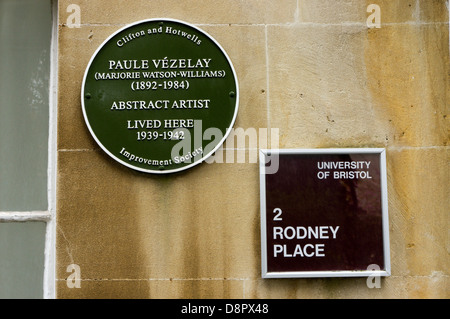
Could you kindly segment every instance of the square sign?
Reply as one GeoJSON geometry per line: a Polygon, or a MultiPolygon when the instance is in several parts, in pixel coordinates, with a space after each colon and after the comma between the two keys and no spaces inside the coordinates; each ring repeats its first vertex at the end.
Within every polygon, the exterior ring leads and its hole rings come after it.
{"type": "Polygon", "coordinates": [[[261,237],[262,255],[262,278],[341,277],[390,276],[389,234],[387,204],[386,162],[384,149],[319,149],[315,150],[260,150],[261,237]]]}

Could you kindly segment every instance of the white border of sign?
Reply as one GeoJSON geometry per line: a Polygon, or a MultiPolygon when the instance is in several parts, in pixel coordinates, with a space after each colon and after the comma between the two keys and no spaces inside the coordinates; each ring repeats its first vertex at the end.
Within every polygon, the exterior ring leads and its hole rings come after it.
{"type": "Polygon", "coordinates": [[[261,149],[259,154],[260,166],[260,199],[261,221],[261,254],[262,278],[310,278],[333,277],[358,277],[381,276],[390,276],[391,272],[388,211],[387,183],[386,162],[386,150],[383,148],[339,148],[337,149],[261,149]],[[287,272],[268,272],[267,265],[267,243],[266,214],[265,163],[269,157],[272,161],[276,155],[299,154],[357,154],[362,154],[367,153],[380,155],[380,174],[382,209],[383,249],[384,253],[385,269],[379,270],[351,271],[309,271],[287,272]]]}
{"type": "Polygon", "coordinates": [[[223,144],[233,128],[238,113],[239,105],[239,85],[237,75],[233,64],[229,56],[223,48],[213,37],[203,30],[194,25],[181,20],[166,18],[153,18],[151,19],[147,19],[134,22],[116,31],[112,34],[100,45],[92,56],[86,68],[83,79],[81,91],[81,100],[83,116],[91,135],[99,146],[112,158],[123,165],[135,170],[147,173],[160,174],[168,174],[183,171],[199,164],[216,152],[223,144]],[[235,107],[235,111],[229,127],[221,140],[212,151],[202,157],[201,159],[190,164],[176,169],[166,170],[159,170],[145,169],[131,165],[131,164],[119,158],[108,150],[97,137],[91,127],[86,113],[84,100],[85,84],[90,67],[99,52],[112,38],[121,32],[131,27],[141,24],[155,21],[172,22],[182,24],[192,28],[209,38],[221,51],[227,60],[231,68],[236,85],[236,89],[235,96],[236,100],[235,107]]]}

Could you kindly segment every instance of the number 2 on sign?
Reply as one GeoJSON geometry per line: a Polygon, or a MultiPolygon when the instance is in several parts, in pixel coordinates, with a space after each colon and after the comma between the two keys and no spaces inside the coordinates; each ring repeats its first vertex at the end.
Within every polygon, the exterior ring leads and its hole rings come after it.
{"type": "Polygon", "coordinates": [[[279,208],[275,208],[273,211],[274,214],[278,214],[272,219],[275,221],[282,221],[282,218],[280,217],[282,213],[282,210],[279,208]]]}

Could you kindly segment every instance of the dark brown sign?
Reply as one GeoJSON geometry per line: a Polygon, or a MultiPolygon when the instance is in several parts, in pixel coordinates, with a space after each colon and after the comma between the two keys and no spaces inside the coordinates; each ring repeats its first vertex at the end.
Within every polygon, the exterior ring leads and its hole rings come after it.
{"type": "Polygon", "coordinates": [[[374,269],[380,270],[376,274],[383,276],[389,275],[390,270],[387,213],[385,158],[384,149],[330,149],[326,150],[261,150],[261,201],[262,261],[263,277],[318,277],[341,276],[366,276],[374,274],[374,269]],[[273,170],[273,161],[278,161],[278,171],[273,170]],[[269,170],[267,158],[271,161],[269,170]]]}

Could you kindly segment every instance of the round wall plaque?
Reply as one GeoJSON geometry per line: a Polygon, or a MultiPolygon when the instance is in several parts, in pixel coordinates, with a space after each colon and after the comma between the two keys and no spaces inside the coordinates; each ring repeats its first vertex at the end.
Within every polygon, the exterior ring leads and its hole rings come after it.
{"type": "Polygon", "coordinates": [[[81,97],[83,114],[88,128],[94,139],[104,151],[114,159],[124,165],[139,171],[158,174],[178,172],[198,164],[215,152],[224,142],[234,124],[238,110],[239,98],[238,82],[234,68],[227,54],[210,35],[196,27],[187,23],[170,19],[150,19],[131,24],[111,35],[96,51],[90,61],[84,76],[81,97]]]}

